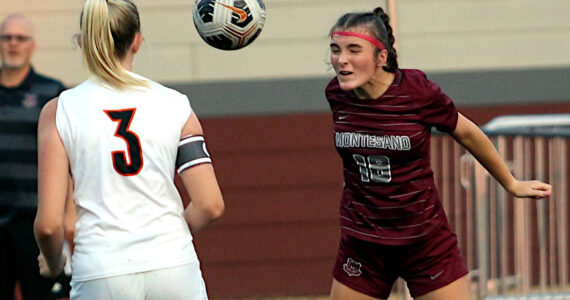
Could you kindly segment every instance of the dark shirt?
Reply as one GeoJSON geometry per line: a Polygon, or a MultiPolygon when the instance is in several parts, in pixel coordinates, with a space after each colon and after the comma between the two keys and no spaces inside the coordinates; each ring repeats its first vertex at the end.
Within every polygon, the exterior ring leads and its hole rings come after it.
{"type": "Polygon", "coordinates": [[[40,110],[47,101],[59,95],[65,88],[61,82],[35,73],[33,67],[22,83],[15,87],[7,87],[0,85],[0,225],[4,224],[15,215],[24,210],[36,210],[37,204],[37,126],[40,110]]]}
{"type": "Polygon", "coordinates": [[[345,185],[343,191],[340,212],[342,232],[360,239],[383,244],[396,245],[408,244],[424,238],[447,221],[437,193],[430,164],[430,134],[432,126],[447,132],[454,130],[457,122],[458,113],[451,99],[444,94],[436,84],[426,78],[425,74],[418,70],[398,70],[392,84],[385,93],[376,99],[360,99],[351,91],[342,91],[336,78],[331,81],[326,90],[326,95],[333,113],[335,145],[343,163],[345,185]]]}

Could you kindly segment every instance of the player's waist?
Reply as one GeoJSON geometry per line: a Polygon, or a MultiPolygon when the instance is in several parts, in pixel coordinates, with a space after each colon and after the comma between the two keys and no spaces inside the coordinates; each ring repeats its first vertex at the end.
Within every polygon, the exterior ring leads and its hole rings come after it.
{"type": "Polygon", "coordinates": [[[386,222],[378,223],[370,220],[360,219],[352,219],[341,214],[341,218],[340,222],[343,235],[347,234],[363,240],[388,245],[401,245],[413,243],[429,237],[434,232],[443,224],[441,215],[437,214],[423,220],[418,219],[407,224],[401,223],[402,224],[386,222]]]}
{"type": "Polygon", "coordinates": [[[89,246],[80,243],[75,245],[72,261],[73,279],[76,281],[82,281],[144,271],[175,266],[190,262],[197,259],[190,235],[186,237],[166,242],[143,243],[126,245],[123,247],[113,247],[113,250],[106,249],[105,244],[98,247],[89,246]]]}

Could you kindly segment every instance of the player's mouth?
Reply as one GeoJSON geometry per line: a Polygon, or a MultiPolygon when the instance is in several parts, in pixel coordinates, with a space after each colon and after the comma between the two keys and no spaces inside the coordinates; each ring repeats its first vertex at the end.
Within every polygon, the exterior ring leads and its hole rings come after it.
{"type": "Polygon", "coordinates": [[[353,72],[347,71],[340,71],[339,70],[338,75],[343,77],[345,76],[348,76],[353,74],[353,72]]]}

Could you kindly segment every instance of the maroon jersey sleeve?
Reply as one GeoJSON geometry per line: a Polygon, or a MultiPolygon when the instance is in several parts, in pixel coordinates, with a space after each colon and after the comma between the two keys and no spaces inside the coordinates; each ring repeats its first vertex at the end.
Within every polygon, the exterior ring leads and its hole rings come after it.
{"type": "Polygon", "coordinates": [[[439,86],[427,78],[424,73],[423,78],[428,98],[426,104],[421,111],[422,120],[426,125],[435,127],[439,130],[445,132],[450,132],[454,130],[457,124],[458,117],[458,113],[452,100],[445,94],[441,90],[439,86]]]}

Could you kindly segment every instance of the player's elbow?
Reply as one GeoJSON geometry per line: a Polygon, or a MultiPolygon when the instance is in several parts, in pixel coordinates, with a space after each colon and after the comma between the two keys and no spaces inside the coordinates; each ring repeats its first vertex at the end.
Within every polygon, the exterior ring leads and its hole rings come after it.
{"type": "Polygon", "coordinates": [[[36,218],[34,225],[34,234],[37,240],[42,240],[49,239],[59,234],[62,230],[63,225],[61,222],[57,222],[36,218]]]}
{"type": "Polygon", "coordinates": [[[204,208],[205,213],[206,213],[210,220],[214,221],[220,218],[223,214],[225,210],[225,205],[222,199],[218,199],[212,202],[204,208]]]}

